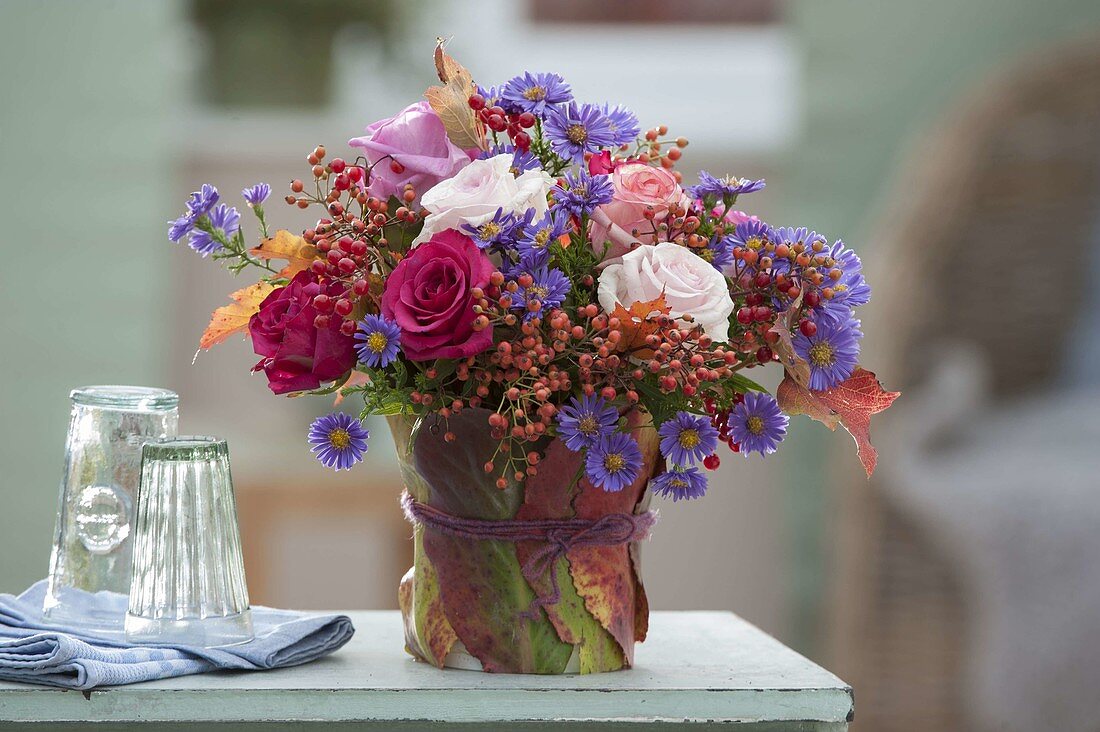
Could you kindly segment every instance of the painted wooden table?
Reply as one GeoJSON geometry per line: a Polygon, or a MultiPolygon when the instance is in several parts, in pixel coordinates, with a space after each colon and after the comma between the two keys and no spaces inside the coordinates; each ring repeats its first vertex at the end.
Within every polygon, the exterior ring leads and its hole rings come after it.
{"type": "Polygon", "coordinates": [[[712,612],[657,612],[652,615],[649,639],[637,648],[635,669],[589,676],[496,675],[470,671],[440,670],[414,661],[403,653],[400,616],[395,612],[350,612],[357,632],[350,644],[329,658],[296,668],[257,673],[219,673],[96,690],[86,694],[0,681],[0,729],[72,729],[94,722],[96,732],[119,729],[202,730],[218,727],[247,730],[293,730],[314,727],[331,732],[347,730],[435,730],[445,728],[487,730],[652,728],[731,726],[742,732],[846,731],[853,711],[852,691],[844,682],[731,613],[712,612]]]}

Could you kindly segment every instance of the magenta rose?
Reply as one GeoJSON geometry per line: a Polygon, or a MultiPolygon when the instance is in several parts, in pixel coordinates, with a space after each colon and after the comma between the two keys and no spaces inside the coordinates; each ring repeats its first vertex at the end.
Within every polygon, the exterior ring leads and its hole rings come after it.
{"type": "Polygon", "coordinates": [[[472,288],[486,287],[495,268],[489,258],[466,236],[450,229],[439,232],[410,252],[388,277],[382,297],[382,315],[394,319],[402,330],[401,347],[406,356],[413,361],[425,361],[440,358],[464,358],[481,352],[492,346],[492,327],[477,331],[472,327],[475,318],[472,288]]]}
{"type": "Polygon", "coordinates": [[[445,179],[451,178],[470,162],[470,157],[449,140],[441,120],[425,100],[407,107],[394,117],[376,122],[367,127],[364,136],[351,139],[349,145],[364,149],[367,158],[373,165],[368,191],[372,195],[387,201],[390,196],[402,196],[405,184],[412,184],[418,195],[445,179]]]}
{"type": "MultiPolygon", "coordinates": [[[[323,383],[342,378],[355,364],[354,339],[339,332],[341,319],[333,316],[328,327],[320,329],[313,324],[318,312],[312,304],[313,298],[325,289],[310,272],[300,272],[284,287],[275,290],[261,303],[260,310],[249,321],[249,331],[255,352],[263,357],[252,370],[263,370],[267,376],[269,388],[276,394],[316,389],[323,383]]],[[[338,295],[343,292],[339,284],[328,285],[329,294],[338,295]]]]}

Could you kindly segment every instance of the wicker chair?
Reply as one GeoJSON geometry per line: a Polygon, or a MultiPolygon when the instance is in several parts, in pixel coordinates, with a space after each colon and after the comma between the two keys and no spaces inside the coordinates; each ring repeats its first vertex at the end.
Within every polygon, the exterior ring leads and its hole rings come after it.
{"type": "MultiPolygon", "coordinates": [[[[885,213],[869,274],[878,298],[864,320],[869,350],[887,343],[890,350],[870,351],[865,359],[895,388],[912,389],[937,357],[933,345],[954,339],[980,349],[992,365],[992,397],[1014,397],[1056,385],[1069,334],[1081,305],[1089,269],[1080,265],[1086,255],[1100,197],[1100,43],[1090,38],[1088,43],[1058,47],[986,85],[924,139],[902,172],[892,206],[885,213]]],[[[833,667],[856,688],[855,731],[976,730],[963,690],[964,652],[969,620],[952,558],[940,554],[928,533],[889,497],[891,492],[879,479],[867,483],[854,475],[839,492],[836,530],[840,536],[828,643],[833,667]]],[[[893,420],[905,420],[905,397],[875,427],[884,435],[893,420]]]]}

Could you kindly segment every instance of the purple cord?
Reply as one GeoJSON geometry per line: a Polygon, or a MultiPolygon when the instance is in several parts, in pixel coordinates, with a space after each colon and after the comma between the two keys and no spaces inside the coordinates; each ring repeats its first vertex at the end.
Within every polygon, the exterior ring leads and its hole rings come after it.
{"type": "Polygon", "coordinates": [[[656,512],[648,511],[641,514],[609,514],[597,519],[482,520],[457,517],[415,500],[406,492],[402,494],[401,503],[405,516],[409,521],[456,537],[474,540],[531,541],[543,542],[543,546],[533,553],[521,567],[525,577],[539,577],[549,572],[552,590],[551,595],[544,599],[537,594],[529,609],[521,615],[527,619],[536,619],[539,608],[558,603],[561,599],[557,579],[557,560],[572,548],[586,546],[616,546],[648,538],[657,518],[656,512]]]}

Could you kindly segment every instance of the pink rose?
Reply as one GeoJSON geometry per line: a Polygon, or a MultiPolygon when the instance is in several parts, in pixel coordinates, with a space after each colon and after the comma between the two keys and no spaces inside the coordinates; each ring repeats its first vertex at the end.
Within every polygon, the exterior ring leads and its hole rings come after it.
{"type": "MultiPolygon", "coordinates": [[[[249,333],[256,353],[263,357],[252,371],[263,370],[268,379],[269,388],[276,394],[316,389],[323,383],[339,379],[355,366],[354,338],[340,333],[341,318],[333,316],[327,328],[319,329],[313,324],[318,312],[311,302],[324,289],[311,272],[299,272],[285,287],[277,288],[267,296],[249,323],[249,333]]],[[[328,285],[328,293],[335,297],[343,294],[343,288],[338,282],[328,285]]]]}
{"type": "Polygon", "coordinates": [[[400,197],[406,184],[412,184],[418,195],[445,179],[452,177],[470,162],[470,157],[448,139],[441,120],[425,100],[407,107],[394,117],[376,122],[367,127],[364,136],[351,139],[349,145],[364,148],[367,159],[374,165],[368,190],[371,195],[386,200],[392,195],[400,197]],[[396,161],[401,172],[395,172],[390,161],[396,161]]]}
{"type": "Polygon", "coordinates": [[[382,315],[396,321],[402,331],[401,344],[405,356],[414,361],[425,361],[440,358],[465,358],[492,347],[492,327],[475,332],[473,325],[475,318],[472,288],[485,288],[495,267],[492,262],[468,237],[452,229],[436,233],[430,240],[411,251],[407,258],[401,261],[387,279],[382,299],[382,315]]]}
{"type": "Polygon", "coordinates": [[[605,242],[612,242],[607,254],[608,259],[620,257],[632,248],[637,241],[646,244],[655,243],[654,223],[662,221],[673,206],[689,207],[690,201],[670,171],[643,163],[626,163],[617,166],[612,173],[614,192],[612,201],[598,208],[592,215],[591,240],[597,251],[601,251],[605,242]],[[646,219],[646,210],[651,208],[654,214],[652,219],[646,219]]]}

